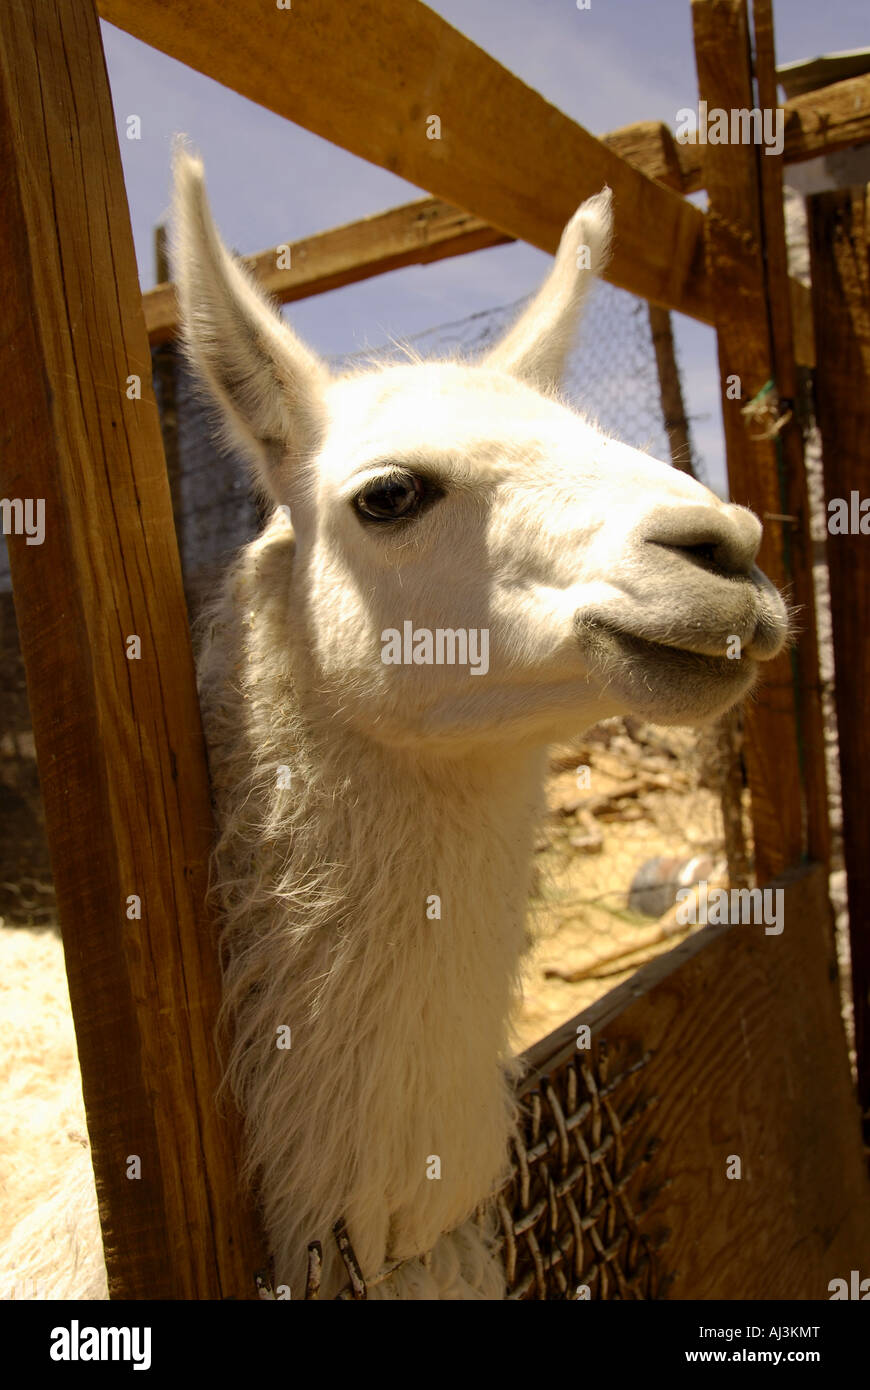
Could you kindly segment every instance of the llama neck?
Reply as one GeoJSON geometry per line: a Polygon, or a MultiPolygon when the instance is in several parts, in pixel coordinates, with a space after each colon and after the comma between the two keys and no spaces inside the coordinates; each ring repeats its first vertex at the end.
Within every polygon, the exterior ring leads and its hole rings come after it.
{"type": "Polygon", "coordinates": [[[531,839],[542,780],[541,756],[530,752],[437,761],[385,748],[331,720],[306,717],[300,697],[270,688],[256,660],[233,698],[204,702],[222,834],[217,853],[229,951],[224,1000],[236,1034],[228,1074],[248,1119],[250,1166],[257,1171],[280,1278],[297,1282],[308,1241],[319,1238],[328,1250],[332,1223],[344,1216],[364,1272],[370,1277],[386,1261],[423,1253],[493,1193],[505,1168],[511,1114],[508,1024],[524,945],[531,839]],[[274,1039],[289,1026],[292,1046],[279,1049],[274,1039]]]}

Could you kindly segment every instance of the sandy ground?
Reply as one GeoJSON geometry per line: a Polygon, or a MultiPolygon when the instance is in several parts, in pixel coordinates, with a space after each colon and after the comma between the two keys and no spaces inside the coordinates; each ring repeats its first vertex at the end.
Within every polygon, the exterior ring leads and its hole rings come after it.
{"type": "Polygon", "coordinates": [[[0,1117],[0,1302],[11,1299],[64,1298],[81,1289],[98,1298],[106,1280],[93,1241],[82,1241],[81,1216],[84,1212],[86,1234],[94,1228],[95,1196],[76,1048],[59,933],[51,928],[0,927],[0,1117]],[[40,1278],[21,1278],[21,1270],[53,1270],[51,1287],[40,1278]]]}

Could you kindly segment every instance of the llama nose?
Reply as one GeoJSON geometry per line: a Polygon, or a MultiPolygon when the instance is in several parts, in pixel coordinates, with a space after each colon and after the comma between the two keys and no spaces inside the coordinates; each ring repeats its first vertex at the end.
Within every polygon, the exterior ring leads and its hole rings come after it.
{"type": "Polygon", "coordinates": [[[643,540],[681,553],[721,575],[748,576],[752,571],[762,536],[762,527],[756,516],[747,509],[733,505],[716,507],[686,505],[664,509],[650,519],[644,530],[643,540]]]}

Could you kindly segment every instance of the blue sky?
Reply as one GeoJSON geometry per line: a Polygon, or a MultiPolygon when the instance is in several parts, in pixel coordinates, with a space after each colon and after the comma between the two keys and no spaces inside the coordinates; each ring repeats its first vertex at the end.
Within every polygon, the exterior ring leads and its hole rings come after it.
{"type": "MultiPolygon", "coordinates": [[[[175,131],[185,132],[204,155],[213,210],[226,242],[244,254],[303,237],[407,201],[425,192],[289,123],[104,23],[103,32],[142,286],[154,284],[153,228],[165,215],[169,194],[170,142],[175,131]],[[141,117],[141,140],[126,139],[126,117],[141,117]]],[[[642,119],[662,119],[674,129],[678,110],[697,101],[689,0],[591,0],[590,10],[577,10],[576,0],[435,0],[431,7],[561,109],[596,134],[642,119]]],[[[527,245],[512,245],[396,272],[295,304],[288,313],[297,331],[322,353],[345,353],[512,301],[534,288],[546,271],[550,258],[527,245]]],[[[780,63],[870,44],[870,10],[865,0],[776,0],[777,57],[780,63]]],[[[714,333],[677,315],[678,348],[696,445],[714,486],[724,480],[714,333]]]]}

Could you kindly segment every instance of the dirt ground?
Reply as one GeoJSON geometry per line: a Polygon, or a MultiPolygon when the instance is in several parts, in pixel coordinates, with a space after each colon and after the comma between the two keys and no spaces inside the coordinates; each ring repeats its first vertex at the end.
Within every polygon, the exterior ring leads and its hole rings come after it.
{"type": "Polygon", "coordinates": [[[701,784],[696,732],[633,724],[629,736],[622,721],[610,721],[573,745],[552,750],[548,796],[549,814],[543,824],[537,854],[537,884],[532,906],[536,943],[523,976],[524,1000],[517,1021],[517,1045],[524,1050],[630,976],[642,964],[676,945],[680,935],[657,941],[657,919],[628,909],[628,889],[637,870],[655,856],[683,859],[702,854],[715,863],[722,856],[722,822],[717,793],[701,784]],[[578,787],[578,767],[588,766],[588,787],[578,787]],[[583,976],[571,982],[550,972],[583,976]]]}
{"type": "MultiPolygon", "coordinates": [[[[74,1034],[60,936],[49,927],[0,927],[0,1098],[0,1247],[16,1223],[68,1182],[70,1171],[89,1163],[89,1148],[74,1034]]],[[[0,1288],[0,1299],[9,1295],[0,1288]]],[[[0,1272],[2,1277],[2,1252],[0,1248],[0,1272]]]]}

